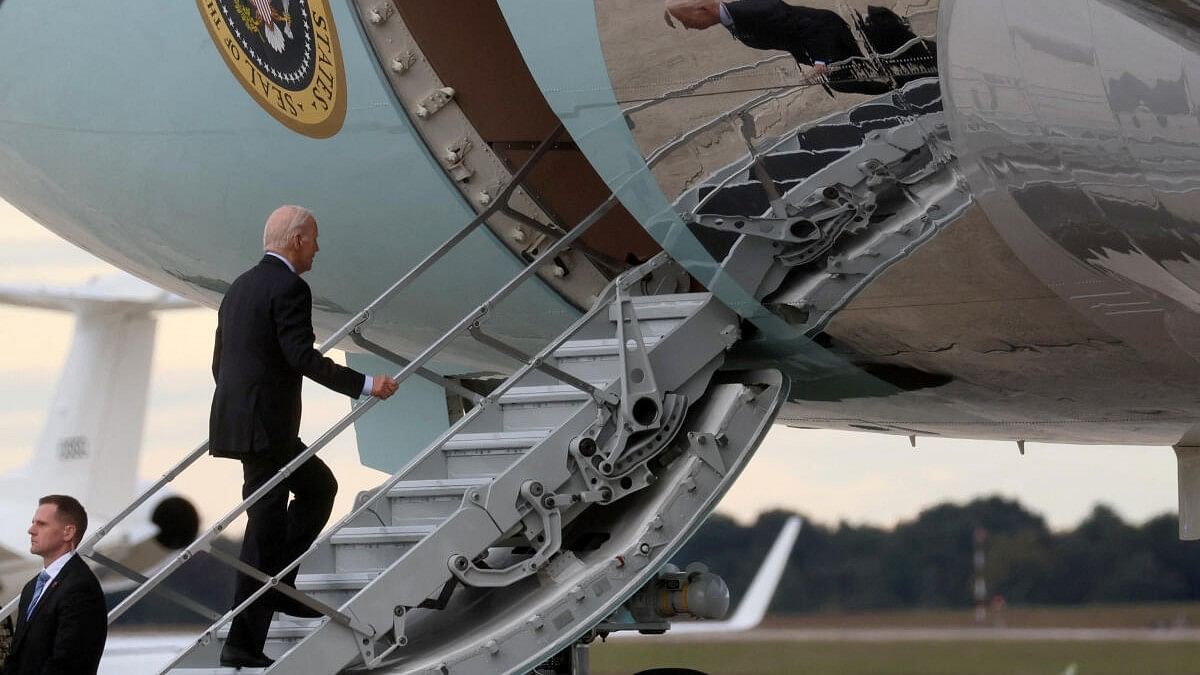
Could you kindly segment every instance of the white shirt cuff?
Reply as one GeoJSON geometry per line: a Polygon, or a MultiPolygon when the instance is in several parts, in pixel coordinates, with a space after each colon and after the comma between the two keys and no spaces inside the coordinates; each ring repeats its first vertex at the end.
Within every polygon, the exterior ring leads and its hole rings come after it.
{"type": "Polygon", "coordinates": [[[723,26],[727,27],[733,27],[733,20],[731,15],[723,2],[718,4],[719,10],[719,19],[723,26]]]}
{"type": "Polygon", "coordinates": [[[371,395],[372,389],[373,391],[374,380],[373,376],[367,375],[365,379],[362,391],[362,395],[371,395]]]}

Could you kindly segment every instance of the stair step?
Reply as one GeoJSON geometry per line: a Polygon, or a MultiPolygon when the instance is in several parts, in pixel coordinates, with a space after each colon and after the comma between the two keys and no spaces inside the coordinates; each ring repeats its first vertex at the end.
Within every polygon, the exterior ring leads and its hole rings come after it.
{"type": "Polygon", "coordinates": [[[491,479],[480,477],[467,478],[405,481],[397,484],[390,489],[387,496],[391,499],[415,499],[457,496],[461,497],[467,490],[487,485],[491,479]]]}
{"type": "MultiPolygon", "coordinates": [[[[508,431],[553,428],[571,411],[591,400],[589,394],[569,385],[553,384],[544,384],[537,386],[514,387],[499,398],[499,411],[501,427],[508,431]]],[[[530,379],[543,381],[549,377],[539,373],[530,373],[530,379]]]]}
{"type": "MultiPolygon", "coordinates": [[[[565,343],[555,351],[553,355],[560,360],[560,367],[563,359],[571,359],[591,357],[616,357],[619,351],[618,342],[614,337],[606,339],[599,339],[577,340],[565,343]]],[[[662,336],[653,335],[642,337],[647,348],[652,348],[661,340],[662,336]]]]}
{"type": "Polygon", "coordinates": [[[540,404],[573,403],[585,401],[591,397],[588,393],[570,385],[549,385],[545,386],[515,387],[504,394],[500,398],[500,404],[511,407],[516,406],[540,404]]]}
{"type": "MultiPolygon", "coordinates": [[[[690,293],[664,296],[645,296],[633,298],[634,311],[639,320],[639,326],[648,321],[658,322],[667,319],[681,320],[690,317],[712,297],[707,293],[690,293]]],[[[619,305],[613,304],[608,311],[609,320],[613,322],[617,321],[620,315],[619,305]]],[[[643,334],[650,333],[656,331],[647,331],[643,324],[642,328],[643,334]]]]}
{"type": "Polygon", "coordinates": [[[384,569],[436,529],[441,521],[418,524],[371,527],[346,527],[332,535],[331,540],[334,550],[335,572],[347,572],[384,569]]]}
{"type": "Polygon", "coordinates": [[[505,432],[461,433],[448,440],[443,446],[443,452],[454,452],[474,450],[505,449],[527,450],[546,438],[550,432],[550,428],[505,432]]]}
{"type": "MultiPolygon", "coordinates": [[[[268,631],[268,640],[275,641],[285,641],[296,642],[310,634],[324,622],[325,618],[309,619],[296,619],[273,620],[268,631]]],[[[231,628],[229,623],[217,630],[217,637],[223,641],[227,638],[231,628]]]]}
{"type": "Polygon", "coordinates": [[[296,583],[296,588],[333,607],[340,607],[378,575],[378,570],[365,571],[299,574],[296,583]]]}
{"type": "Polygon", "coordinates": [[[172,668],[171,671],[180,675],[239,675],[243,673],[247,675],[251,675],[255,673],[266,673],[266,668],[172,668]]]}
{"type": "MultiPolygon", "coordinates": [[[[268,657],[278,659],[304,639],[319,629],[325,623],[325,619],[287,619],[273,621],[268,630],[268,635],[263,650],[268,657]]],[[[247,668],[237,669],[229,667],[188,667],[174,668],[169,672],[190,675],[199,675],[208,673],[216,675],[240,675],[244,673],[260,673],[266,670],[261,668],[247,668]]],[[[227,624],[216,632],[216,639],[209,649],[211,662],[215,662],[224,642],[228,637],[231,628],[227,624]]],[[[190,659],[191,664],[197,662],[190,659]]]]}
{"type": "Polygon", "coordinates": [[[346,527],[333,534],[331,538],[332,543],[336,545],[357,545],[407,543],[418,542],[436,528],[425,526],[382,526],[380,527],[346,527]]]}
{"type": "MultiPolygon", "coordinates": [[[[602,388],[619,378],[621,347],[615,338],[577,340],[566,343],[553,353],[555,365],[562,370],[594,385],[602,388]]],[[[661,340],[661,336],[653,334],[642,335],[647,349],[654,349],[661,340]]],[[[555,384],[560,382],[548,374],[541,374],[540,383],[555,384]]]]}
{"type": "Polygon", "coordinates": [[[347,589],[360,589],[364,587],[379,574],[369,571],[367,572],[346,572],[324,573],[301,574],[297,576],[296,585],[297,589],[304,591],[315,591],[336,589],[340,590],[347,589]]]}
{"type": "Polygon", "coordinates": [[[391,517],[390,521],[392,525],[415,525],[440,523],[461,506],[464,494],[469,490],[486,486],[492,479],[488,476],[471,476],[471,477],[436,480],[409,481],[400,483],[389,490],[387,496],[391,509],[391,517]]]}
{"type": "Polygon", "coordinates": [[[451,478],[482,477],[491,477],[505,470],[519,457],[546,438],[551,431],[547,427],[517,431],[465,434],[460,434],[446,443],[442,450],[446,460],[447,475],[451,478]]]}

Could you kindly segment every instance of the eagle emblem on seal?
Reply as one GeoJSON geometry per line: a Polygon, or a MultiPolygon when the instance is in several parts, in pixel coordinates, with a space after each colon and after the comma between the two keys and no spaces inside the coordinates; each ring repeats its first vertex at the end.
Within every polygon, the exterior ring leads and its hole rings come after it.
{"type": "Polygon", "coordinates": [[[249,95],[267,112],[292,130],[312,137],[323,138],[336,134],[342,126],[346,109],[345,73],[333,15],[327,0],[196,0],[214,43],[229,69],[249,95]]]}
{"type": "Polygon", "coordinates": [[[260,31],[267,43],[276,51],[281,53],[285,50],[286,40],[295,39],[292,30],[292,19],[289,13],[290,0],[281,0],[281,7],[277,10],[273,7],[270,0],[250,0],[251,7],[242,2],[235,0],[235,5],[239,14],[249,30],[256,32],[260,31]]]}

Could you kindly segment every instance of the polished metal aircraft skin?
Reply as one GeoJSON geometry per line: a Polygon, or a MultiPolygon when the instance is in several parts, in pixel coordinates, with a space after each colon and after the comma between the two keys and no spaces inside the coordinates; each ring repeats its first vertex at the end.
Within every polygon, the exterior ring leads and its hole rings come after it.
{"type": "MultiPolygon", "coordinates": [[[[491,327],[499,338],[527,348],[558,333],[632,257],[642,261],[662,247],[748,324],[738,363],[782,367],[794,385],[779,421],[798,426],[976,438],[1170,444],[1200,418],[1197,241],[1197,16],[1179,3],[1068,0],[1059,2],[908,0],[890,5],[917,38],[892,54],[871,48],[857,20],[868,15],[866,0],[807,3],[837,11],[862,47],[863,57],[830,66],[877,88],[844,94],[786,52],[748,48],[720,24],[701,31],[668,26],[660,3],[629,0],[382,2],[272,2],[273,16],[255,18],[239,10],[261,4],[227,0],[123,5],[121,10],[70,0],[52,23],[31,0],[4,0],[0,16],[0,194],[52,230],[117,265],[191,299],[214,307],[226,285],[258,256],[260,223],[276,204],[293,201],[313,208],[321,222],[322,252],[312,276],[319,333],[328,333],[495,198],[534,146],[563,124],[566,132],[510,203],[444,265],[373,316],[366,335],[394,352],[413,354],[611,190],[621,199],[621,211],[500,308],[491,327]],[[752,237],[698,216],[701,192],[745,192],[752,237]]],[[[440,372],[473,375],[511,369],[511,363],[465,340],[435,364],[440,372]]]]}

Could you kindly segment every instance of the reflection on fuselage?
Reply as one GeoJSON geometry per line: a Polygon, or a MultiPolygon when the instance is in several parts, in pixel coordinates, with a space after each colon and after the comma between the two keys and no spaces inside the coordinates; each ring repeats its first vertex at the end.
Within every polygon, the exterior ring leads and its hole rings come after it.
{"type": "Polygon", "coordinates": [[[741,0],[725,3],[723,18],[735,22],[729,26],[715,25],[703,30],[672,29],[659,18],[660,5],[621,0],[596,4],[600,31],[613,88],[624,107],[635,138],[666,195],[673,200],[731,163],[749,165],[754,148],[767,146],[816,122],[920,77],[936,77],[936,1],[899,3],[895,11],[868,8],[868,2],[835,3],[824,0],[793,5],[777,0],[741,0]],[[826,63],[824,73],[811,67],[817,61],[826,63]],[[848,6],[852,9],[844,14],[833,11],[848,6]]]}
{"type": "Polygon", "coordinates": [[[1200,245],[1197,235],[1200,213],[1194,196],[1200,187],[1196,175],[1198,121],[1194,96],[1200,64],[1194,48],[1139,7],[1081,0],[1064,4],[1045,17],[978,4],[954,3],[950,17],[956,36],[955,69],[948,81],[956,98],[964,163],[980,167],[972,183],[985,207],[998,210],[1015,207],[1014,216],[996,224],[1002,235],[1024,247],[1022,258],[1057,291],[1097,323],[1150,353],[1162,353],[1163,331],[1185,352],[1200,356],[1200,332],[1193,317],[1200,309],[1200,245]],[[988,35],[998,20],[1008,24],[1010,39],[992,45],[988,35]],[[1034,248],[1033,228],[1057,246],[1034,248]],[[1068,256],[1075,265],[1064,267],[1061,259],[1068,256]]]}
{"type": "Polygon", "coordinates": [[[661,188],[713,258],[728,263],[743,232],[759,239],[743,250],[769,242],[772,270],[755,294],[767,307],[803,332],[814,335],[830,316],[901,253],[935,234],[938,222],[910,223],[925,207],[956,213],[966,200],[946,201],[943,189],[921,190],[902,181],[923,181],[936,187],[949,181],[943,154],[935,149],[945,139],[936,66],[935,24],[938,2],[902,3],[894,10],[860,4],[817,2],[802,5],[775,0],[668,0],[667,26],[655,19],[654,8],[626,3],[596,4],[612,83],[634,136],[661,188]],[[859,270],[852,281],[833,268],[843,265],[859,270]]]}

